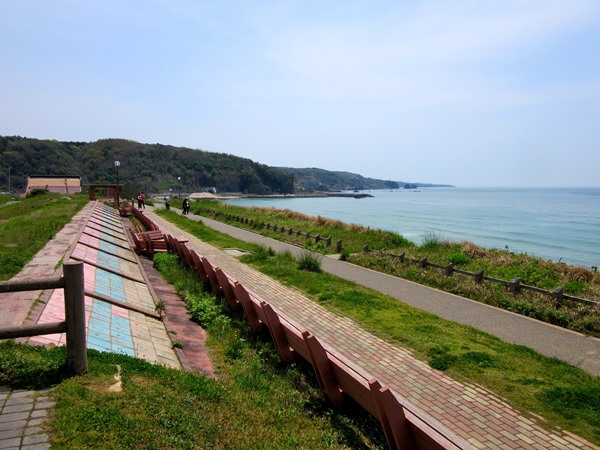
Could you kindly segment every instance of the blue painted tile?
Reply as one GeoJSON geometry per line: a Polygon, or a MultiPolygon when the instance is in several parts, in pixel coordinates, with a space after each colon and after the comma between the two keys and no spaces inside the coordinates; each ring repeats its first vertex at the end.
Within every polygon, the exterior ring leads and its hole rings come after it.
{"type": "Polygon", "coordinates": [[[92,336],[88,337],[88,346],[94,346],[94,348],[99,347],[110,349],[111,345],[110,341],[105,340],[96,338],[96,337],[92,336]]]}

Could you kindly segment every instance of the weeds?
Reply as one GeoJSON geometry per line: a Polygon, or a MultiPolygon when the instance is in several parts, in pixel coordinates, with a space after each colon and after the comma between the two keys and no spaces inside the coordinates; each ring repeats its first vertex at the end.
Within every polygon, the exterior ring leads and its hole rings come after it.
{"type": "Polygon", "coordinates": [[[298,264],[297,266],[299,270],[303,270],[316,273],[321,273],[322,271],[321,264],[321,260],[319,256],[314,253],[310,252],[304,252],[298,260],[298,264]]]}

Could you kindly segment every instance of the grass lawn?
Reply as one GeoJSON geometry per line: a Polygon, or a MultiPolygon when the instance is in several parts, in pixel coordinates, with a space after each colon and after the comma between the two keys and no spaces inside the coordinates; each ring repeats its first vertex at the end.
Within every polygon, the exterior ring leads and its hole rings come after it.
{"type": "Polygon", "coordinates": [[[250,229],[272,238],[291,243],[318,252],[328,254],[337,252],[335,243],[340,239],[343,243],[342,258],[356,264],[498,307],[579,332],[600,337],[600,305],[588,306],[565,300],[557,304],[552,296],[522,289],[518,295],[511,295],[504,286],[488,282],[477,284],[472,277],[456,274],[449,278],[442,270],[431,267],[424,269],[419,268],[417,262],[425,258],[431,263],[443,266],[451,263],[458,269],[473,273],[483,270],[486,276],[507,281],[519,278],[523,284],[551,291],[561,285],[566,294],[594,301],[600,302],[600,273],[596,270],[543,260],[525,254],[495,249],[485,249],[468,242],[451,242],[431,232],[420,246],[393,232],[345,223],[320,217],[313,217],[292,211],[270,208],[244,207],[206,200],[192,203],[192,212],[243,228],[250,229]],[[322,242],[315,244],[314,239],[265,228],[267,223],[308,233],[325,237],[332,236],[332,246],[327,246],[322,242]],[[404,255],[404,263],[392,255],[404,255]],[[362,252],[365,246],[374,251],[362,252]]]}
{"type": "Polygon", "coordinates": [[[68,196],[53,194],[45,194],[25,199],[19,197],[4,195],[0,196],[0,280],[8,280],[19,272],[44,246],[48,241],[54,237],[89,200],[87,195],[79,194],[68,196]]]}
{"type": "Polygon", "coordinates": [[[216,246],[244,248],[254,252],[254,256],[244,256],[242,260],[284,284],[298,288],[315,301],[337,314],[351,318],[367,330],[393,344],[398,344],[413,350],[414,355],[457,379],[481,385],[502,397],[522,412],[543,417],[549,427],[559,426],[600,445],[600,380],[577,368],[552,358],[544,357],[525,347],[509,344],[476,329],[451,322],[401,303],[391,298],[328,274],[298,270],[298,262],[288,253],[271,256],[271,252],[221,234],[203,225],[171,212],[160,211],[161,215],[187,231],[216,246]]]}

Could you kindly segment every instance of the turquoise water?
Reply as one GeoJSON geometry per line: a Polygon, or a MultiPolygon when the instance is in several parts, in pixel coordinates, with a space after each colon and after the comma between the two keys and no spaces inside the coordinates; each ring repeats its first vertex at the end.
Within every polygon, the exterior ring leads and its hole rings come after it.
{"type": "Polygon", "coordinates": [[[504,249],[520,253],[526,253],[545,259],[590,267],[600,265],[600,188],[422,188],[417,190],[365,191],[375,197],[361,199],[332,197],[324,198],[282,198],[236,199],[228,202],[242,206],[259,206],[293,210],[314,216],[318,215],[329,218],[398,232],[414,242],[420,243],[426,234],[435,233],[452,241],[469,241],[484,247],[504,249]]]}

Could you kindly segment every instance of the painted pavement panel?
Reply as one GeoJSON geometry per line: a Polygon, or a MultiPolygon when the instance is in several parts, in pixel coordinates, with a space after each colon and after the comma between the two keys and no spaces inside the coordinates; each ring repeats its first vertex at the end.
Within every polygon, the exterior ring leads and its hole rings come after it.
{"type": "MultiPolygon", "coordinates": [[[[131,262],[136,257],[131,249],[122,224],[112,208],[98,205],[92,215],[96,219],[87,222],[71,255],[74,259],[84,261],[84,284],[86,292],[100,294],[122,303],[153,312],[155,308],[152,292],[145,282],[141,268],[138,264],[131,262]],[[99,221],[108,225],[102,230],[96,229],[103,226],[99,221]],[[129,250],[121,247],[126,246],[129,250]]],[[[145,359],[151,362],[175,368],[182,367],[172,346],[171,341],[163,323],[155,318],[85,295],[85,317],[87,330],[88,348],[100,351],[119,353],[145,359]]],[[[39,318],[37,323],[51,323],[65,320],[64,305],[64,291],[58,288],[50,296],[39,318]]],[[[30,343],[43,345],[66,345],[66,335],[62,333],[29,338],[30,343]]]]}

